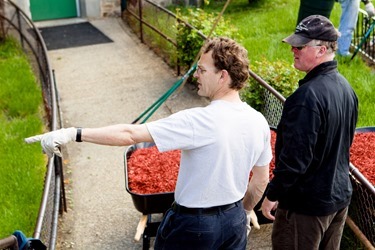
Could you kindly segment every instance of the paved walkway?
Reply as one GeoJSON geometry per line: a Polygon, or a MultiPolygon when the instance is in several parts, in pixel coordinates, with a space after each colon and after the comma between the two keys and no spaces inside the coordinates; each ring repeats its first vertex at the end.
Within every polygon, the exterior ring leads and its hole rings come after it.
{"type": "MultiPolygon", "coordinates": [[[[130,123],[174,84],[178,78],[175,74],[165,63],[143,44],[142,45],[120,18],[108,18],[89,21],[96,27],[115,42],[111,43],[49,51],[49,58],[51,65],[55,72],[59,93],[64,127],[76,126],[89,127],[94,127],[120,123],[130,123]]],[[[67,197],[68,197],[68,213],[64,214],[60,220],[59,239],[58,249],[142,249],[142,241],[135,242],[134,237],[141,214],[135,209],[130,195],[126,192],[123,167],[124,163],[123,155],[126,148],[101,146],[83,143],[70,143],[64,151],[64,159],[67,197]]],[[[186,85],[185,88],[167,101],[149,120],[153,120],[164,117],[181,109],[207,105],[207,100],[199,97],[186,85]]],[[[262,229],[251,234],[252,243],[247,249],[269,249],[269,226],[265,225],[262,229]]],[[[49,23],[38,23],[40,27],[49,23]]]]}

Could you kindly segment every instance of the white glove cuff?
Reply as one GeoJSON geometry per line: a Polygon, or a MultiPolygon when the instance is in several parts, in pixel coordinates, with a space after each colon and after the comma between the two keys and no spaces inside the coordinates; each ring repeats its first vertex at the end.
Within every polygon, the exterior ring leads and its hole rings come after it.
{"type": "Polygon", "coordinates": [[[65,140],[63,140],[63,142],[64,144],[69,142],[70,141],[76,141],[77,137],[78,128],[72,127],[68,127],[70,128],[65,128],[61,129],[63,133],[65,136],[65,140]]]}

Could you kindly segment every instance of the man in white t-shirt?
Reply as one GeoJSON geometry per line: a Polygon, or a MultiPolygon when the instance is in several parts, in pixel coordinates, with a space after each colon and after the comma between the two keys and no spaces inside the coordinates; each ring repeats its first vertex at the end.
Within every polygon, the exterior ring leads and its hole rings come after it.
{"type": "MultiPolygon", "coordinates": [[[[71,141],[81,141],[104,145],[123,146],[144,142],[154,142],[160,152],[181,149],[181,162],[175,192],[175,202],[165,215],[158,230],[154,248],[159,249],[245,249],[247,241],[246,232],[246,215],[241,201],[247,189],[250,171],[253,171],[253,179],[265,186],[268,181],[268,169],[272,156],[269,126],[263,115],[240,100],[239,91],[246,83],[249,76],[247,51],[233,40],[226,38],[209,39],[205,45],[194,76],[198,83],[198,95],[210,98],[211,103],[206,107],[187,109],[160,120],[140,125],[121,124],[98,128],[67,128],[28,138],[26,142],[40,141],[45,152],[51,156],[55,153],[60,154],[58,147],[71,141]]],[[[260,200],[261,194],[253,194],[255,204],[260,200]]]]}

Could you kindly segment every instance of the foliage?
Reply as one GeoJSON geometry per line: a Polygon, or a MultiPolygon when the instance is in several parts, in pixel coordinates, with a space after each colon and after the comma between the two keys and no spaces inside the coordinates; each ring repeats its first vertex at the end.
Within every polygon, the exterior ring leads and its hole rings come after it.
{"type": "Polygon", "coordinates": [[[217,18],[216,14],[206,12],[199,8],[194,9],[192,8],[185,9],[185,14],[183,14],[180,9],[176,9],[176,17],[194,26],[197,29],[192,29],[183,22],[177,22],[177,56],[181,66],[185,66],[190,67],[195,60],[205,39],[199,34],[199,32],[205,36],[223,36],[235,39],[240,42],[241,38],[237,29],[222,17],[220,19],[211,35],[209,33],[211,32],[213,25],[217,22],[217,18]]]}
{"type": "MultiPolygon", "coordinates": [[[[291,66],[285,61],[281,61],[281,60],[270,62],[263,58],[261,61],[255,61],[251,67],[253,72],[259,76],[277,91],[285,97],[287,97],[294,92],[298,85],[298,80],[301,79],[301,75],[291,66]]],[[[254,108],[261,111],[264,103],[264,94],[265,88],[260,85],[255,79],[251,77],[248,84],[240,92],[242,100],[246,102],[254,108]]]]}
{"type": "Polygon", "coordinates": [[[41,90],[37,82],[26,57],[19,45],[16,41],[7,39],[2,43],[0,43],[0,128],[0,172],[0,238],[8,236],[16,230],[21,230],[28,236],[32,235],[35,225],[41,199],[44,181],[45,163],[44,157],[40,151],[40,146],[36,145],[25,145],[24,138],[31,135],[40,133],[43,127],[41,116],[42,99],[41,90]]]}
{"type": "MultiPolygon", "coordinates": [[[[291,65],[293,62],[293,56],[288,45],[280,41],[294,32],[298,14],[299,0],[276,0],[272,1],[260,0],[253,1],[249,4],[249,0],[232,0],[225,12],[224,17],[229,20],[233,26],[235,26],[244,37],[241,42],[249,52],[249,56],[252,61],[265,57],[268,61],[286,60],[291,65]]],[[[375,72],[374,67],[368,67],[358,54],[353,60],[342,58],[336,58],[338,61],[338,70],[349,82],[355,91],[359,99],[359,118],[357,127],[368,126],[375,126],[375,104],[375,72]]],[[[226,1],[211,1],[210,5],[204,7],[204,11],[218,14],[222,9],[226,1]]],[[[341,11],[340,3],[335,3],[330,19],[337,28],[338,28],[341,11]]],[[[262,78],[268,77],[259,72],[255,72],[262,78]]]]}

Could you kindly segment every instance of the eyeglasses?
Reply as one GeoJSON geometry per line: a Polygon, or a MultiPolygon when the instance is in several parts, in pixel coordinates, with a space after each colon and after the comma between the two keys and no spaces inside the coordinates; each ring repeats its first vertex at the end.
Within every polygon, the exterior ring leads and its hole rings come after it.
{"type": "Polygon", "coordinates": [[[208,70],[202,69],[202,68],[198,66],[196,70],[197,74],[201,75],[202,74],[206,72],[208,70]]]}
{"type": "Polygon", "coordinates": [[[200,74],[204,74],[205,72],[209,71],[209,70],[214,72],[215,73],[219,72],[220,70],[215,69],[217,68],[212,68],[210,67],[206,69],[204,69],[199,66],[198,66],[196,70],[197,74],[202,75],[200,74]]]}

